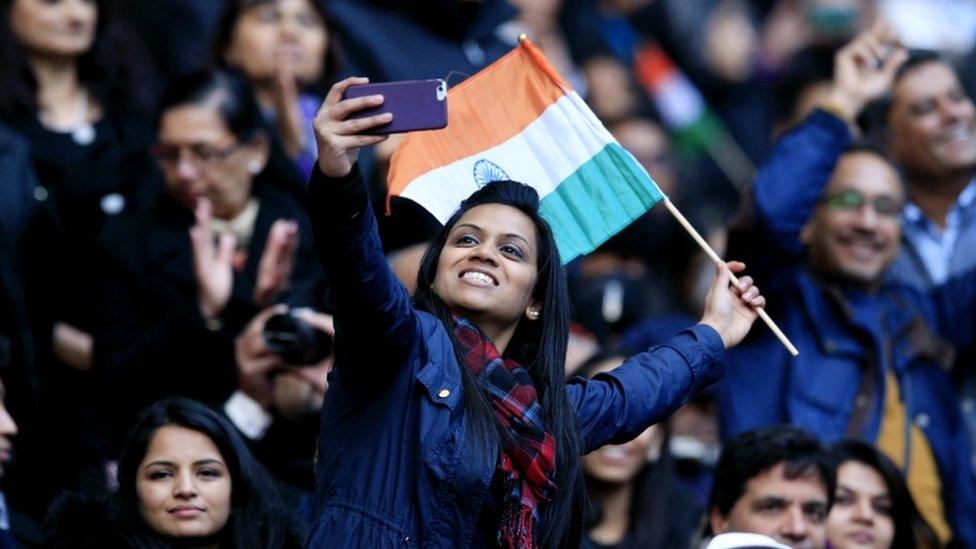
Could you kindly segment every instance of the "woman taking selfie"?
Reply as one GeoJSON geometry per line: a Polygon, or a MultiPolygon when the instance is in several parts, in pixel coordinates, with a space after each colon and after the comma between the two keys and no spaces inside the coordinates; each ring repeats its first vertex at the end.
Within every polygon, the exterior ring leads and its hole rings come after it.
{"type": "Polygon", "coordinates": [[[353,77],[334,85],[315,121],[319,158],[307,195],[319,254],[333,278],[335,293],[336,365],[323,411],[311,544],[342,546],[578,546],[583,498],[580,456],[606,443],[631,439],[721,375],[723,349],[742,340],[765,301],[747,276],[736,289],[729,289],[729,270],[741,271],[745,266],[732,262],[717,274],[701,323],[683,332],[662,347],[635,356],[615,370],[588,381],[577,378],[567,384],[563,379],[569,316],[565,276],[549,225],[538,214],[538,195],[533,189],[515,182],[491,182],[468,199],[433,239],[421,265],[414,302],[393,275],[383,257],[364,183],[354,164],[359,148],[380,142],[384,137],[357,135],[364,130],[390,121],[390,114],[345,121],[350,113],[382,103],[382,98],[370,97],[339,101],[346,88],[367,80],[353,77]]]}

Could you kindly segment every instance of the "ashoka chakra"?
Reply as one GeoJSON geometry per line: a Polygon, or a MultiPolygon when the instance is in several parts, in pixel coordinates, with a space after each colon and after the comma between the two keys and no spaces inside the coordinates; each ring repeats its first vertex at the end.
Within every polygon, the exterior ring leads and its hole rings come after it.
{"type": "Polygon", "coordinates": [[[509,176],[502,168],[490,161],[485,159],[481,159],[476,162],[473,169],[473,175],[476,185],[480,188],[492,181],[506,180],[510,180],[509,176]]]}

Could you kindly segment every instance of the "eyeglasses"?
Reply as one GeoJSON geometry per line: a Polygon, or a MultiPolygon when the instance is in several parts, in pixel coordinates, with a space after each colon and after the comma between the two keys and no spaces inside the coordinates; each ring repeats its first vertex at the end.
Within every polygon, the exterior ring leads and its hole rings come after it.
{"type": "Polygon", "coordinates": [[[226,159],[238,149],[239,145],[235,144],[222,149],[203,144],[196,144],[188,146],[166,145],[160,144],[155,146],[150,150],[162,168],[167,169],[177,168],[185,150],[188,154],[188,161],[196,168],[210,169],[220,162],[226,159]]]}
{"type": "Polygon", "coordinates": [[[880,196],[870,200],[858,191],[852,190],[848,190],[836,194],[828,195],[822,198],[820,202],[832,210],[841,211],[852,211],[862,209],[866,204],[870,204],[877,214],[888,217],[896,217],[901,214],[904,206],[904,202],[895,198],[888,196],[880,196]]]}

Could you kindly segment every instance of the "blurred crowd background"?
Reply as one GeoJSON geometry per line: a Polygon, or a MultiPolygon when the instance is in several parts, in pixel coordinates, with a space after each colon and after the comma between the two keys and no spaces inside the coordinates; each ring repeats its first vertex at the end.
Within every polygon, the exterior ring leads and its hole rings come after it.
{"type": "MultiPolygon", "coordinates": [[[[0,421],[0,461],[5,461],[0,525],[26,546],[39,545],[50,504],[63,491],[113,491],[119,456],[136,413],[162,397],[181,395],[199,400],[229,418],[296,510],[314,485],[313,456],[330,357],[288,354],[268,341],[268,318],[330,333],[328,279],[314,255],[302,191],[316,159],[312,119],[330,85],[349,75],[364,75],[377,82],[438,77],[455,86],[516,46],[518,34],[525,32],[722,256],[739,227],[751,218],[753,182],[779,139],[824,103],[832,84],[836,51],[882,17],[906,48],[933,51],[954,71],[966,102],[976,88],[976,2],[958,0],[0,0],[0,372],[12,421],[0,421]]],[[[660,206],[595,251],[568,266],[575,322],[566,372],[592,375],[696,322],[715,267],[660,206]]],[[[745,427],[725,418],[719,389],[698,396],[629,446],[600,450],[589,460],[596,546],[689,547],[700,530],[723,440],[745,427]],[[621,486],[634,504],[618,505],[621,486]]],[[[361,155],[391,264],[408,286],[436,221],[416,205],[396,198],[386,213],[385,177],[396,138],[361,155]]],[[[940,364],[951,383],[932,398],[949,403],[960,417],[976,414],[965,348],[940,364]]],[[[948,475],[938,458],[943,484],[967,483],[976,492],[974,453],[964,434],[929,444],[963,446],[958,475],[948,475]]],[[[940,539],[950,539],[953,500],[932,511],[940,539]]],[[[806,425],[828,444],[857,433],[806,425]]],[[[786,388],[757,389],[751,398],[777,400],[786,388]]],[[[958,222],[976,227],[976,216],[966,214],[958,222]]]]}

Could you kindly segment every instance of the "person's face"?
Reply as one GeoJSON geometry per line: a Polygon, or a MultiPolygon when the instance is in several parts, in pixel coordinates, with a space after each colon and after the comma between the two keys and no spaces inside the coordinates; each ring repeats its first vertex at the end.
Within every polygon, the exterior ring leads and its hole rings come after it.
{"type": "MultiPolygon", "coordinates": [[[[631,482],[650,461],[655,461],[660,454],[663,432],[658,425],[653,425],[629,442],[617,445],[605,445],[583,457],[583,466],[586,473],[596,481],[602,484],[619,485],[631,482]]],[[[609,371],[619,366],[624,360],[619,357],[613,357],[593,367],[592,376],[609,371]]]]}
{"type": "Polygon", "coordinates": [[[713,510],[710,517],[712,529],[717,534],[729,532],[746,532],[766,535],[797,549],[824,548],[826,543],[825,522],[827,511],[827,489],[814,470],[791,480],[784,476],[784,465],[781,463],[747,481],[744,493],[736,502],[726,517],[713,510]]]}
{"type": "Polygon", "coordinates": [[[84,54],[92,47],[98,20],[98,9],[94,0],[13,0],[9,14],[11,30],[18,42],[24,46],[30,55],[55,58],[75,58],[84,54]]]}
{"type": "Polygon", "coordinates": [[[873,468],[856,461],[847,461],[838,468],[835,500],[827,519],[827,535],[832,547],[839,549],[888,549],[893,541],[895,527],[892,517],[892,498],[882,476],[873,468]]]}
{"type": "Polygon", "coordinates": [[[596,481],[602,484],[613,485],[620,485],[632,482],[648,463],[654,461],[660,453],[662,432],[658,425],[652,425],[635,438],[623,444],[603,446],[584,457],[583,464],[585,472],[596,481]]]}
{"type": "Polygon", "coordinates": [[[665,194],[672,195],[677,189],[677,175],[670,147],[669,139],[665,131],[659,125],[638,119],[616,125],[613,129],[613,135],[623,147],[629,151],[645,169],[665,194]]]}
{"type": "Polygon", "coordinates": [[[140,514],[152,531],[167,537],[190,538],[209,536],[219,533],[225,526],[231,511],[231,494],[232,484],[229,471],[221,453],[209,437],[197,431],[177,426],[163,426],[156,431],[137,470],[136,488],[140,514]]]}
{"type": "Polygon", "coordinates": [[[166,110],[160,120],[156,153],[165,180],[167,193],[191,211],[199,198],[206,197],[211,201],[214,215],[222,219],[231,219],[243,210],[251,194],[253,176],[263,168],[267,158],[267,142],[257,137],[252,143],[241,144],[229,130],[211,100],[201,104],[180,105],[166,110]]]}
{"type": "Polygon", "coordinates": [[[892,91],[892,103],[889,114],[892,156],[910,173],[925,177],[941,177],[959,171],[972,171],[976,165],[976,110],[972,101],[966,94],[953,70],[942,62],[929,62],[912,69],[897,82],[892,91]]]}
{"type": "Polygon", "coordinates": [[[835,168],[822,200],[801,232],[801,239],[807,248],[808,259],[812,267],[822,272],[863,285],[874,285],[899,252],[900,218],[904,197],[898,174],[892,166],[876,155],[864,152],[856,152],[843,155],[835,168]]]}
{"type": "Polygon", "coordinates": [[[12,452],[12,442],[10,439],[17,434],[18,428],[12,417],[9,413],[4,404],[5,394],[5,388],[2,382],[0,382],[0,479],[4,474],[6,464],[10,461],[12,452]]]}
{"type": "Polygon", "coordinates": [[[514,327],[524,314],[531,318],[539,313],[537,305],[533,303],[532,294],[537,279],[538,239],[536,227],[530,218],[516,208],[500,204],[487,204],[474,207],[465,213],[450,231],[440,255],[432,289],[451,310],[469,319],[486,332],[504,331],[514,327]]]}
{"type": "Polygon", "coordinates": [[[267,81],[274,78],[279,67],[288,66],[301,84],[310,84],[319,78],[323,69],[328,43],[328,36],[325,23],[308,0],[276,0],[259,4],[242,12],[236,23],[225,56],[228,63],[239,68],[253,81],[267,81]]]}

